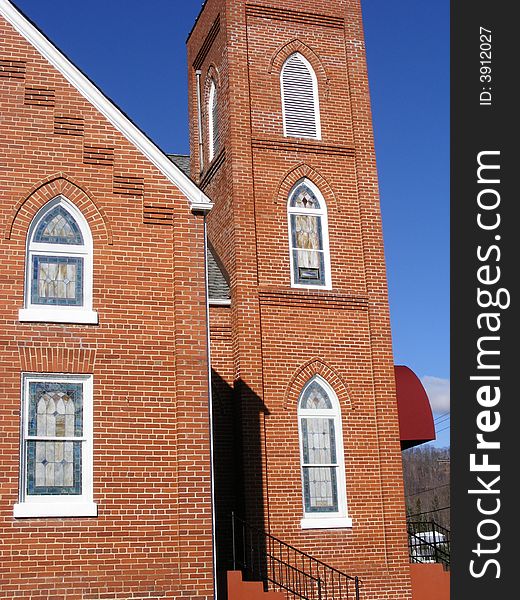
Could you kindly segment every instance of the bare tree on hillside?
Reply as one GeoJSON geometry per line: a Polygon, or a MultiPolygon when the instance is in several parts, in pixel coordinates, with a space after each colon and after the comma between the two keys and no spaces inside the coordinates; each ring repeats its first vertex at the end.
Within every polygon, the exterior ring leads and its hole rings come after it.
{"type": "Polygon", "coordinates": [[[449,448],[438,448],[430,446],[421,446],[404,451],[402,455],[403,461],[404,483],[407,513],[409,519],[418,522],[425,522],[434,521],[446,529],[450,529],[450,487],[449,483],[450,473],[450,457],[449,448]]]}

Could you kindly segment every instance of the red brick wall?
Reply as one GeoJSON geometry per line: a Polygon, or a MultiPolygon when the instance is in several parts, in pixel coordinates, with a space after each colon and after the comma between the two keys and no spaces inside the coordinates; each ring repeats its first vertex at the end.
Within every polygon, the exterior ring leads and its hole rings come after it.
{"type": "Polygon", "coordinates": [[[2,462],[0,482],[0,598],[65,598],[69,599],[213,597],[203,237],[203,217],[190,214],[187,199],[12,28],[0,18],[0,60],[18,61],[18,74],[0,77],[0,251],[3,258],[0,268],[0,365],[2,388],[0,443],[2,462]],[[93,373],[94,389],[94,497],[99,509],[98,518],[13,518],[13,506],[18,499],[20,381],[23,372],[93,373]],[[23,307],[26,230],[37,209],[61,192],[82,210],[92,231],[94,243],[94,308],[99,313],[99,325],[70,325],[18,322],[18,310],[23,307]],[[170,226],[144,222],[143,210],[160,204],[171,217],[170,226]],[[131,177],[135,190],[124,194],[120,184],[131,177]],[[35,89],[45,89],[45,98],[35,99],[35,89]]]}
{"type": "Polygon", "coordinates": [[[212,373],[214,450],[215,454],[214,469],[217,562],[218,568],[217,581],[220,594],[226,594],[227,570],[231,565],[232,550],[231,533],[231,513],[236,509],[239,496],[237,492],[241,483],[240,479],[241,449],[236,434],[238,417],[233,386],[233,364],[231,318],[229,307],[217,306],[210,306],[211,355],[212,373]]]}
{"type": "MultiPolygon", "coordinates": [[[[208,222],[210,239],[229,272],[231,281],[230,342],[236,406],[240,409],[243,444],[244,511],[247,518],[269,528],[273,534],[320,559],[363,580],[362,597],[368,599],[410,599],[410,588],[398,423],[381,222],[360,5],[357,0],[258,0],[250,5],[240,0],[208,0],[188,41],[192,148],[196,155],[197,128],[194,68],[201,68],[203,81],[210,68],[218,68],[222,82],[219,114],[225,132],[220,145],[226,161],[207,166],[200,179],[216,205],[208,222]],[[334,388],[341,402],[349,515],[353,520],[353,528],[330,530],[301,530],[302,500],[298,443],[297,400],[305,381],[318,371],[334,388]],[[332,291],[291,289],[286,206],[290,186],[305,175],[319,187],[327,203],[331,252],[332,291]],[[319,83],[322,140],[308,141],[283,137],[279,81],[280,65],[295,50],[302,52],[313,66],[319,83]],[[211,27],[219,19],[219,35],[211,36],[211,27]]],[[[222,342],[213,338],[212,349],[222,342]]]]}

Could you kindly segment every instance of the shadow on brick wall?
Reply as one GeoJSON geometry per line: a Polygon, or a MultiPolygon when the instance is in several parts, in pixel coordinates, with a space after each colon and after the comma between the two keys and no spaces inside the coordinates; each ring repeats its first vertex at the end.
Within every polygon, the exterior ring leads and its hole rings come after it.
{"type": "MultiPolygon", "coordinates": [[[[234,386],[230,386],[216,371],[212,370],[213,416],[215,507],[216,513],[217,581],[219,600],[227,599],[226,578],[227,571],[233,569],[233,547],[231,517],[233,512],[255,527],[265,529],[265,508],[267,493],[264,479],[263,458],[263,427],[264,417],[268,412],[261,398],[239,379],[234,386]]],[[[264,550],[260,547],[255,550],[258,554],[258,560],[263,561],[264,550]]]]}

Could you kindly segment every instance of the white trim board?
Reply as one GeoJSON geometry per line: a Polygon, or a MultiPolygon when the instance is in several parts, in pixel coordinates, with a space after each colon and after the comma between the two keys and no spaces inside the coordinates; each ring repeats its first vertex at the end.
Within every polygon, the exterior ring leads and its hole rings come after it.
{"type": "Polygon", "coordinates": [[[193,182],[134,124],[76,67],[26,18],[19,11],[9,0],[0,0],[0,15],[42,55],[50,64],[60,72],[73,87],[91,104],[171,182],[186,196],[189,204],[190,210],[208,212],[213,206],[211,201],[197,185],[193,182]]]}

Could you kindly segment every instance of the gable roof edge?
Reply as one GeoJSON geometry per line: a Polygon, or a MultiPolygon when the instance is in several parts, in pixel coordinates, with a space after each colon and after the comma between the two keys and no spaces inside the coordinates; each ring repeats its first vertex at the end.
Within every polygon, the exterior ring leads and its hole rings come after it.
{"type": "Polygon", "coordinates": [[[209,212],[213,205],[211,201],[198,186],[179,169],[154,142],[149,139],[115,104],[106,97],[96,85],[92,82],[68,59],[8,0],[0,0],[0,13],[13,28],[29,42],[53,67],[57,69],[78,92],[90,103],[132,144],[157,168],[162,172],[165,177],[178,187],[188,200],[191,211],[209,212]]]}

